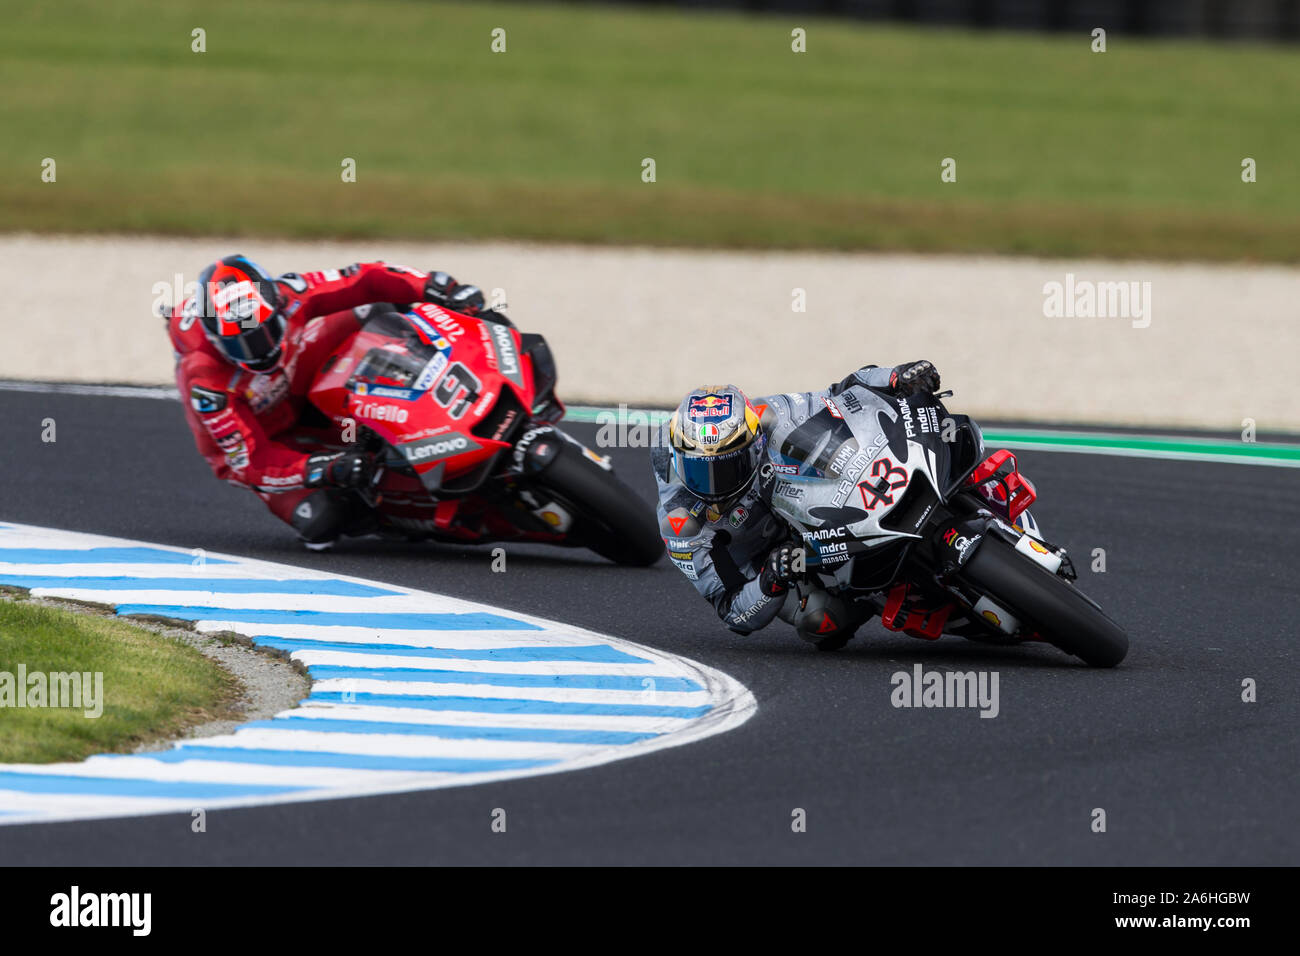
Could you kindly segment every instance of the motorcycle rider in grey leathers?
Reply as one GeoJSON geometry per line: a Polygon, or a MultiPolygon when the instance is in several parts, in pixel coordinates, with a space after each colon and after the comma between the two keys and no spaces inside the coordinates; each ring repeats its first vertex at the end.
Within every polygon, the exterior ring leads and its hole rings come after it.
{"type": "MultiPolygon", "coordinates": [[[[915,361],[892,368],[865,366],[823,391],[769,395],[751,403],[736,386],[701,387],[690,392],[662,428],[651,455],[658,486],[658,517],[668,556],[712,605],[728,628],[745,635],[764,627],[778,617],[793,625],[800,637],[825,650],[840,649],[876,611],[873,605],[809,583],[800,563],[802,555],[785,522],[772,512],[758,480],[760,467],[771,467],[766,452],[769,443],[779,445],[782,435],[856,384],[884,390],[900,396],[938,392],[941,377],[931,362],[915,361]],[[791,591],[796,580],[804,584],[791,591]]],[[[1038,529],[1025,514],[1032,534],[1038,529]]]]}

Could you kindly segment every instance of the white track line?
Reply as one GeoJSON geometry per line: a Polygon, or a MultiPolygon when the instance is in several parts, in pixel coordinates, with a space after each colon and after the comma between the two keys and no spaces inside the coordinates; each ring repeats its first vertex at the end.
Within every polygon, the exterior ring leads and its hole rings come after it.
{"type": "MultiPolygon", "coordinates": [[[[190,739],[159,753],[96,756],[80,763],[0,765],[0,824],[136,815],[355,796],[455,786],[584,768],[689,742],[739,726],[757,709],[752,693],[727,675],[684,658],[568,625],[441,595],[272,563],[37,527],[0,523],[0,584],[31,587],[32,593],[109,604],[121,614],[150,613],[190,620],[199,631],[232,630],[275,645],[306,665],[313,676],[312,694],[301,706],[220,736],[190,739]]],[[[110,684],[105,707],[114,706],[110,684]]]]}

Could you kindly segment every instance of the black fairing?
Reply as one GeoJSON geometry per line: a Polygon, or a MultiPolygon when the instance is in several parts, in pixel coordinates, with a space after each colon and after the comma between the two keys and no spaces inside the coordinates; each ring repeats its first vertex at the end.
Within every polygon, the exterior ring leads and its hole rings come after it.
{"type": "Polygon", "coordinates": [[[889,452],[898,460],[909,459],[909,442],[919,444],[933,455],[935,479],[945,495],[957,484],[953,481],[954,451],[964,455],[966,426],[970,422],[966,415],[954,416],[949,413],[941,401],[929,395],[916,395],[905,398],[880,390],[875,390],[894,406],[894,419],[879,411],[876,416],[878,426],[887,439],[889,452]],[[956,441],[950,442],[942,439],[949,419],[954,420],[956,441]]]}

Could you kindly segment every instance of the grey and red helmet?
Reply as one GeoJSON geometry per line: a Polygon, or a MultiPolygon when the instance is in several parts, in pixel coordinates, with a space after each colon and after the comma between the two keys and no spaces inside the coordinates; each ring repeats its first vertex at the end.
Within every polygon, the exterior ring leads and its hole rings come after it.
{"type": "Polygon", "coordinates": [[[232,362],[250,371],[265,372],[274,367],[279,359],[286,323],[283,311],[283,297],[273,278],[260,267],[241,254],[225,257],[207,267],[199,277],[196,307],[204,329],[210,341],[232,362]]]}
{"type": "Polygon", "coordinates": [[[698,497],[711,502],[723,502],[736,498],[750,486],[764,455],[766,440],[760,425],[760,416],[740,389],[731,385],[702,387],[694,390],[684,398],[669,422],[669,438],[675,471],[685,487],[698,497]]]}

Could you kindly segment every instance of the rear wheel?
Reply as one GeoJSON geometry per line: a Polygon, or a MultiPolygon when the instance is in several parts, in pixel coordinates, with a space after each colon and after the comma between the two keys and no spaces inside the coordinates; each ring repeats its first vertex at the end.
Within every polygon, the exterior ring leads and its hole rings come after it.
{"type": "Polygon", "coordinates": [[[1127,655],[1129,641],[1126,632],[1071,584],[1016,552],[1012,546],[999,539],[986,536],[962,570],[962,578],[977,590],[1020,616],[1023,626],[1033,627],[1047,641],[1093,666],[1114,667],[1127,655]]]}
{"type": "Polygon", "coordinates": [[[588,548],[616,563],[633,566],[648,566],[654,564],[664,552],[654,511],[641,497],[610,472],[593,462],[577,447],[566,441],[560,441],[557,455],[533,481],[559,498],[571,512],[574,524],[567,535],[572,542],[588,548]]]}

